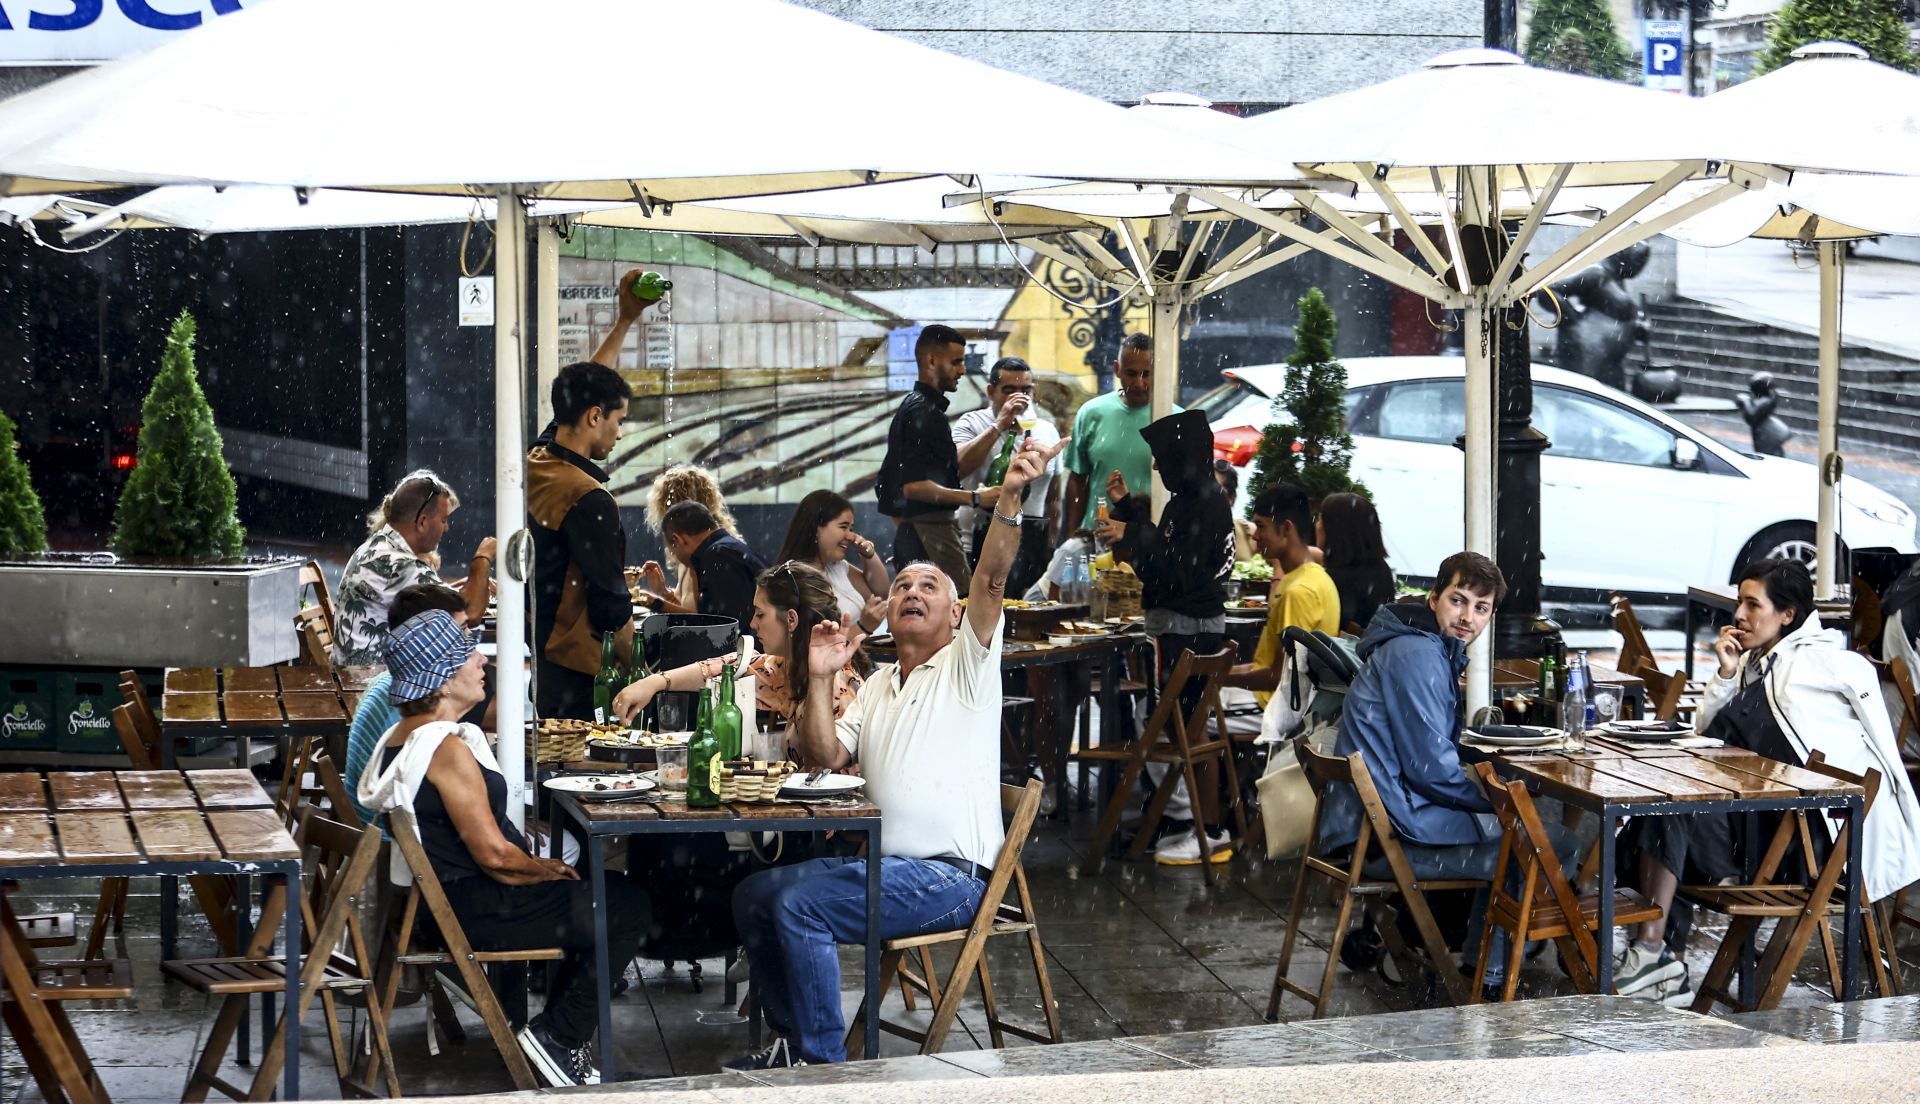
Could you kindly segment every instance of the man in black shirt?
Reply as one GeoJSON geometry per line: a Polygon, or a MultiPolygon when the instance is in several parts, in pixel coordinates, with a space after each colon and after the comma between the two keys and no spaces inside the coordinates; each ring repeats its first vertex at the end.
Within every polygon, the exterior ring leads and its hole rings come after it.
{"type": "Polygon", "coordinates": [[[961,490],[958,457],[947,418],[948,394],[956,389],[965,371],[965,340],[959,332],[942,324],[924,328],[914,347],[919,374],[915,388],[904,398],[890,425],[886,451],[876,488],[880,509],[897,523],[892,559],[896,571],[915,561],[929,561],[942,570],[965,598],[971,575],[955,516],[957,507],[993,508],[1001,489],[961,490]]]}
{"type": "Polygon", "coordinates": [[[661,529],[670,556],[691,567],[697,583],[697,608],[700,613],[733,618],[745,632],[752,619],[757,578],[767,568],[765,562],[738,538],[719,528],[710,511],[700,503],[689,501],[676,504],[662,516],[661,529]]]}
{"type": "Polygon", "coordinates": [[[626,539],[617,504],[605,485],[608,475],[597,463],[610,456],[631,396],[630,387],[614,369],[595,362],[581,362],[562,368],[551,389],[555,421],[552,435],[529,451],[527,467],[527,500],[535,551],[534,638],[538,676],[537,708],[540,716],[592,719],[592,681],[599,668],[603,634],[616,633],[616,650],[623,663],[630,654],[633,630],[630,599],[624,576],[626,539]]]}

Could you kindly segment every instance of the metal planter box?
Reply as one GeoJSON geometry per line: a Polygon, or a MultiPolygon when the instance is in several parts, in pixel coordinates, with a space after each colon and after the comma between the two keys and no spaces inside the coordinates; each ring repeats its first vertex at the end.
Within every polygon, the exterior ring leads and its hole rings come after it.
{"type": "Polygon", "coordinates": [[[0,634],[0,665],[123,668],[183,666],[265,666],[297,659],[299,648],[293,618],[299,607],[298,559],[257,560],[210,566],[123,564],[108,556],[86,556],[0,564],[0,618],[8,629],[0,634]]]}

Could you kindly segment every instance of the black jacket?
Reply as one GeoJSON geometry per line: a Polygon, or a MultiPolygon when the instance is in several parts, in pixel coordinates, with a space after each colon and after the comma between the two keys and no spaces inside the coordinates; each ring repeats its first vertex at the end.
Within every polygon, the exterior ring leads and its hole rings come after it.
{"type": "Polygon", "coordinates": [[[1233,564],[1233,529],[1230,502],[1212,475],[1212,434],[1204,413],[1193,409],[1161,419],[1141,429],[1170,497],[1156,526],[1149,520],[1150,498],[1147,488],[1130,488],[1128,496],[1113,507],[1113,517],[1128,526],[1119,551],[1129,559],[1143,586],[1143,606],[1206,619],[1223,615],[1227,583],[1233,564]]]}

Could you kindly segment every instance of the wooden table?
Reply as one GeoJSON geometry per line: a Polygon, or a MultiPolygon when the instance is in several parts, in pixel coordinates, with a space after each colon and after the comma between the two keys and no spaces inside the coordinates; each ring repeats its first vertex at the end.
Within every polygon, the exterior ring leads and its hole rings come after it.
{"type": "MultiPolygon", "coordinates": [[[[1844,810],[1849,823],[1844,930],[1845,953],[1841,1000],[1854,1000],[1858,994],[1861,844],[1864,788],[1734,747],[1686,749],[1662,743],[1642,743],[1594,737],[1585,752],[1505,752],[1493,755],[1464,744],[1459,750],[1464,761],[1491,759],[1504,777],[1522,779],[1529,789],[1597,815],[1600,825],[1598,926],[1603,942],[1612,928],[1615,881],[1615,836],[1611,828],[1618,817],[1665,816],[1705,813],[1752,813],[1804,809],[1844,810]]],[[[1612,992],[1612,955],[1602,954],[1596,982],[1601,993],[1612,992]]],[[[1751,841],[1744,858],[1750,878],[1760,845],[1751,841]]],[[[1742,994],[1751,992],[1746,965],[1742,965],[1742,994]]]]}
{"type": "MultiPolygon", "coordinates": [[[[290,906],[284,910],[282,940],[288,958],[286,1007],[297,1008],[301,938],[301,865],[299,851],[275,812],[270,799],[250,773],[241,770],[161,771],[16,772],[0,774],[0,879],[102,878],[208,874],[259,875],[284,886],[290,906]]],[[[286,1062],[283,1099],[299,1099],[299,1061],[286,1062]]],[[[288,1054],[299,1055],[299,1024],[288,1017],[288,1054]]],[[[58,1002],[46,1007],[66,1025],[58,1002]]]]}
{"type": "Polygon", "coordinates": [[[310,737],[347,732],[366,682],[352,675],[344,676],[333,670],[310,665],[254,668],[169,668],[165,673],[159,720],[166,739],[162,741],[162,766],[171,767],[174,739],[207,736],[235,739],[238,765],[247,763],[248,745],[253,738],[310,737]]]}
{"type": "MultiPolygon", "coordinates": [[[[597,1042],[602,1084],[617,1080],[612,1044],[611,991],[614,965],[608,955],[604,842],[610,836],[713,832],[842,831],[866,833],[868,856],[882,855],[882,812],[862,797],[792,804],[724,803],[714,808],[689,808],[681,795],[666,797],[653,790],[643,799],[581,802],[575,795],[552,791],[552,807],[577,825],[586,839],[594,907],[595,958],[599,1024],[597,1042]]],[[[864,949],[864,991],[868,1009],[879,1009],[881,996],[880,861],[867,862],[866,913],[867,937],[864,949]]],[[[877,1014],[866,1018],[865,1054],[878,1056],[880,1024],[877,1014]]],[[[558,858],[561,834],[557,827],[550,837],[551,855],[558,858]]]]}

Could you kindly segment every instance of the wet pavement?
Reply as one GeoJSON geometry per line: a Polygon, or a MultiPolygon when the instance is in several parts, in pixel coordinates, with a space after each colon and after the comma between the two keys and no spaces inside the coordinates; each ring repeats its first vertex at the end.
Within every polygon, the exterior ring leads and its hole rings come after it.
{"type": "MultiPolygon", "coordinates": [[[[882,1063],[755,1076],[770,1083],[791,1084],[920,1078],[940,1079],[1514,1056],[1576,1055],[1649,1049],[1713,1048],[1920,1038],[1920,1002],[1860,1002],[1835,1010],[1816,951],[1804,964],[1781,1012],[1711,1020],[1641,1001],[1589,998],[1453,1010],[1419,986],[1392,986],[1377,973],[1338,970],[1328,1019],[1306,1023],[1310,1008],[1289,997],[1277,1025],[1262,1022],[1297,865],[1239,855],[1212,886],[1198,870],[1111,861],[1096,878],[1077,872],[1093,814],[1039,824],[1026,860],[1067,1045],[989,1051],[977,994],[964,1005],[942,1056],[921,1059],[906,1039],[885,1038],[882,1063]]],[[[212,1020],[213,1008],[203,997],[160,979],[155,886],[137,884],[119,953],[132,959],[138,990],[131,1002],[74,1005],[71,1015],[115,1101],[131,1104],[178,1100],[188,1067],[212,1020]]],[[[705,991],[694,993],[684,967],[643,961],[644,982],[615,1001],[614,1022],[620,1062],[637,1076],[665,1081],[631,1088],[740,1085],[738,1075],[716,1075],[721,1062],[748,1050],[748,1028],[730,1013],[717,960],[705,964],[705,991]]],[[[475,1015],[461,1010],[467,1041],[437,1040],[440,1054],[430,1054],[424,1004],[398,1009],[392,1029],[404,1091],[411,1096],[503,1091],[512,1087],[475,1015]]],[[[1043,1022],[1024,940],[993,940],[987,955],[1003,1017],[1034,1026],[1043,1022]]],[[[1325,965],[1334,914],[1323,893],[1315,893],[1291,975],[1312,985],[1325,965]]],[[[303,1095],[321,1099],[337,1094],[322,1019],[316,1012],[303,1031],[303,1095]]],[[[0,1104],[32,1104],[41,1100],[10,1041],[0,1051],[0,1104]]],[[[1572,992],[1549,953],[1526,964],[1520,984],[1522,997],[1555,997],[1572,992]]],[[[24,887],[41,907],[78,909],[85,929],[92,898],[60,897],[83,883],[45,882],[24,887]]],[[[211,954],[211,940],[186,902],[182,954],[211,954]]],[[[1697,971],[1708,961],[1721,928],[1708,920],[1690,956],[1697,971]]],[[[924,1025],[928,1006],[904,1013],[896,989],[888,998],[888,1018],[924,1025]]],[[[856,998],[857,950],[842,954],[849,1014],[856,998]]],[[[229,1060],[225,1075],[242,1085],[252,1075],[229,1060]]],[[[1911,964],[1920,954],[1910,935],[1903,948],[1911,964]]]]}

